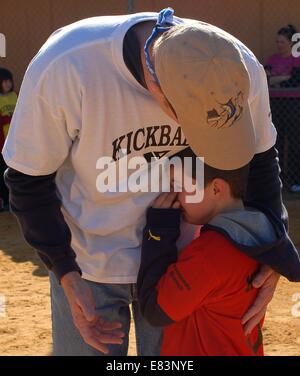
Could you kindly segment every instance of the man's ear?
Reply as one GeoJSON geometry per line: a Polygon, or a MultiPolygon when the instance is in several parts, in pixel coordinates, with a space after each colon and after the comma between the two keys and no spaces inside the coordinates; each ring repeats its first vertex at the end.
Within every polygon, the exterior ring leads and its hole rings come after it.
{"type": "Polygon", "coordinates": [[[172,118],[178,123],[178,119],[175,110],[167,99],[162,90],[160,86],[155,80],[148,70],[146,63],[144,54],[142,54],[142,63],[145,81],[148,90],[151,94],[158,102],[165,113],[172,118]]]}

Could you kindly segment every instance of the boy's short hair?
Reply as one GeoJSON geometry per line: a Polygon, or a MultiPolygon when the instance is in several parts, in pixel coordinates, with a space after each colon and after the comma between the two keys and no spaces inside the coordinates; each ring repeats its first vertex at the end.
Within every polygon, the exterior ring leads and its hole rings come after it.
{"type": "MultiPolygon", "coordinates": [[[[227,182],[230,188],[231,193],[232,197],[238,199],[242,199],[245,197],[247,188],[249,171],[250,164],[247,165],[235,170],[221,170],[211,167],[204,163],[204,185],[205,187],[212,181],[217,178],[221,179],[227,182]]],[[[187,157],[192,158],[192,178],[196,179],[196,156],[190,147],[176,154],[174,157],[178,157],[182,160],[187,157]]]]}

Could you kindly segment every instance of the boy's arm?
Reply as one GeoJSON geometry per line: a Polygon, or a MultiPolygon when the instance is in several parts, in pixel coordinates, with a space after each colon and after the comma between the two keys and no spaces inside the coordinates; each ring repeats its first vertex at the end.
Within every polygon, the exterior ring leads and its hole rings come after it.
{"type": "Polygon", "coordinates": [[[152,326],[165,326],[177,321],[181,320],[188,316],[199,307],[211,290],[219,283],[212,266],[207,264],[206,260],[202,255],[198,245],[191,244],[184,249],[177,260],[177,250],[175,242],[179,234],[180,212],[175,209],[150,209],[147,216],[147,224],[144,231],[144,235],[142,247],[142,253],[141,266],[138,278],[138,295],[142,313],[152,326]]]}
{"type": "Polygon", "coordinates": [[[176,241],[180,234],[180,219],[181,213],[179,209],[162,209],[150,208],[147,213],[147,223],[144,229],[141,253],[141,263],[138,275],[137,283],[138,297],[142,313],[151,324],[155,326],[163,326],[171,324],[174,321],[163,312],[157,302],[157,291],[156,286],[161,277],[164,275],[169,265],[177,261],[177,252],[176,241]]]}

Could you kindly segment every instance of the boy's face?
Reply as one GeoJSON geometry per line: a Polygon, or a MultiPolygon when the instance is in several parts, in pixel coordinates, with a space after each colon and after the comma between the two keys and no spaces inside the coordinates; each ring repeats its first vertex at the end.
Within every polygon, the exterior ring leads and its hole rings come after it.
{"type": "Polygon", "coordinates": [[[2,83],[2,88],[3,94],[5,94],[9,93],[12,89],[12,81],[10,80],[4,80],[2,83]]]}
{"type": "Polygon", "coordinates": [[[214,181],[210,183],[205,187],[200,187],[196,185],[197,183],[195,179],[192,179],[192,182],[194,190],[191,192],[187,192],[186,187],[189,186],[188,190],[190,191],[192,187],[190,187],[189,180],[185,177],[183,172],[183,182],[178,184],[175,174],[174,175],[174,168],[171,172],[171,183],[173,190],[177,187],[180,191],[177,196],[177,199],[180,203],[180,207],[182,210],[182,214],[185,221],[192,224],[200,225],[208,223],[213,217],[216,209],[217,199],[215,192],[214,186],[215,182],[214,181]],[[187,199],[189,197],[195,197],[195,195],[200,193],[204,200],[197,202],[189,203],[187,199]],[[196,190],[198,191],[196,194],[196,190]]]}
{"type": "MultiPolygon", "coordinates": [[[[178,193],[177,199],[180,203],[180,206],[182,210],[182,214],[185,221],[192,224],[200,225],[208,223],[212,218],[214,213],[215,207],[215,202],[211,195],[211,189],[210,184],[204,188],[204,193],[203,200],[198,203],[188,203],[186,199],[189,196],[195,194],[195,192],[189,193],[191,192],[187,192],[183,186],[182,192],[178,193]]],[[[197,183],[193,178],[193,184],[197,183]]]]}

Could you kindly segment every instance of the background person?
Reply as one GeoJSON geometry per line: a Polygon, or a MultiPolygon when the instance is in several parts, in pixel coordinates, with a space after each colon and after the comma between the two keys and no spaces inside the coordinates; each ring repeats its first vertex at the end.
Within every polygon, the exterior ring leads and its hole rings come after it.
{"type": "Polygon", "coordinates": [[[293,57],[292,52],[293,43],[292,38],[297,31],[294,26],[290,25],[279,30],[277,36],[277,46],[278,52],[270,57],[267,61],[266,65],[266,69],[269,79],[271,103],[272,117],[278,133],[278,136],[276,145],[279,152],[280,164],[283,176],[284,183],[288,186],[289,190],[294,193],[300,192],[300,96],[300,89],[295,91],[294,88],[300,86],[300,57],[293,57]],[[288,141],[286,158],[285,159],[286,141],[288,141]],[[286,88],[283,90],[276,90],[276,88],[286,88]]]}
{"type": "MultiPolygon", "coordinates": [[[[14,90],[14,86],[13,75],[9,70],[4,68],[0,68],[0,150],[2,150],[5,140],[7,136],[10,124],[12,117],[17,101],[17,95],[14,90]]],[[[0,210],[8,210],[9,200],[9,192],[5,184],[4,179],[4,173],[7,167],[2,155],[0,153],[0,210]]]]}

